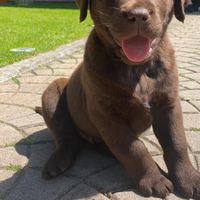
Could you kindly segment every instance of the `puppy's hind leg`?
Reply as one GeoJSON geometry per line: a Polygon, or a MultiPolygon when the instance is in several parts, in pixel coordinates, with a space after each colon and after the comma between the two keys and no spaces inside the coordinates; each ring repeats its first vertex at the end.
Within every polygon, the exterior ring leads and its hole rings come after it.
{"type": "Polygon", "coordinates": [[[79,151],[79,143],[78,134],[75,129],[75,126],[70,116],[67,105],[67,96],[66,91],[68,79],[60,78],[62,79],[55,80],[44,92],[42,98],[42,114],[47,125],[51,133],[53,134],[55,142],[57,148],[52,154],[43,166],[42,170],[42,174],[44,178],[55,177],[61,174],[65,171],[70,167],[79,151]]]}

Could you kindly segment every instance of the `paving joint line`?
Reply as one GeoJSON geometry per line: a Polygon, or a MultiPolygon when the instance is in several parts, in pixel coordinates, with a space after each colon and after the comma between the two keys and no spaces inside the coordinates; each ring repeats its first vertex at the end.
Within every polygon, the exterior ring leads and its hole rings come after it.
{"type": "Polygon", "coordinates": [[[162,152],[163,154],[162,148],[157,144],[151,140],[149,139],[145,136],[143,136],[142,139],[143,139],[147,142],[151,144],[153,146],[163,155],[162,152]]]}
{"type": "Polygon", "coordinates": [[[198,112],[199,114],[200,112],[200,108],[199,108],[190,101],[187,101],[190,105],[194,107],[198,112]]]}

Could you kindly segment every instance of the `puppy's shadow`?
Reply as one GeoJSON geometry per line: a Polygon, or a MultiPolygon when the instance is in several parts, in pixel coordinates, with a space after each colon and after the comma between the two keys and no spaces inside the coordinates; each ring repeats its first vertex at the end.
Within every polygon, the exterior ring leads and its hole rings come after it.
{"type": "Polygon", "coordinates": [[[139,196],[147,199],[143,195],[137,192],[134,188],[133,182],[130,177],[124,169],[124,168],[109,152],[103,144],[91,145],[83,142],[80,153],[71,168],[67,170],[64,174],[56,178],[49,180],[43,180],[41,173],[41,169],[44,163],[55,149],[56,148],[51,133],[49,133],[48,129],[43,129],[30,135],[25,139],[19,140],[14,148],[19,155],[23,157],[23,156],[28,158],[28,162],[21,170],[15,171],[6,170],[6,173],[10,174],[10,177],[0,182],[0,199],[29,199],[37,200],[41,199],[45,200],[63,199],[69,200],[86,198],[98,199],[100,195],[111,193],[118,196],[120,190],[122,194],[127,193],[135,197],[139,196]]]}
{"type": "Polygon", "coordinates": [[[106,193],[132,188],[132,183],[131,179],[119,162],[114,157],[105,155],[106,151],[101,154],[95,151],[102,147],[101,145],[87,145],[87,143],[83,144],[80,152],[71,168],[67,170],[64,174],[56,178],[49,180],[45,180],[42,178],[41,171],[42,166],[51,154],[56,148],[51,134],[46,128],[31,134],[25,139],[19,140],[14,147],[7,147],[13,149],[14,154],[18,153],[17,157],[20,164],[20,159],[27,159],[27,163],[23,168],[16,171],[8,170],[4,170],[0,172],[4,173],[6,171],[7,174],[5,180],[0,182],[0,199],[43,199],[53,200],[54,199],[69,199],[71,200],[78,196],[80,198],[93,198],[100,193],[106,193]]]}

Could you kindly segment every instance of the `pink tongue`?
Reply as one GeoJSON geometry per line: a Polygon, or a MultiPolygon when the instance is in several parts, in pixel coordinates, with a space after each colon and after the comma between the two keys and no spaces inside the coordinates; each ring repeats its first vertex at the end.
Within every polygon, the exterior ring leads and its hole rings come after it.
{"type": "Polygon", "coordinates": [[[124,52],[128,59],[132,61],[137,62],[141,61],[145,59],[150,49],[150,40],[141,36],[135,36],[135,37],[125,40],[122,41],[122,47],[124,52]]]}

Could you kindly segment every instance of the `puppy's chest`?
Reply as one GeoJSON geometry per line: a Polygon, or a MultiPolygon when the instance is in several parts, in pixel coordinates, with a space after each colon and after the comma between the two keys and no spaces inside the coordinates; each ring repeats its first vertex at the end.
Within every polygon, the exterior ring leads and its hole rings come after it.
{"type": "Polygon", "coordinates": [[[154,85],[152,83],[148,82],[139,82],[136,86],[134,91],[133,92],[132,96],[134,97],[132,98],[140,102],[144,107],[150,108],[150,105],[152,94],[153,93],[155,89],[154,90],[154,85]]]}
{"type": "Polygon", "coordinates": [[[127,116],[127,120],[128,124],[133,131],[138,135],[139,135],[151,126],[152,121],[151,110],[153,105],[152,104],[152,97],[155,92],[156,89],[154,80],[152,80],[147,77],[141,77],[140,81],[136,84],[132,92],[132,97],[129,102],[129,103],[125,105],[126,109],[123,109],[128,111],[127,116]]]}
{"type": "Polygon", "coordinates": [[[151,108],[151,102],[153,93],[156,91],[156,84],[155,80],[152,79],[146,76],[142,76],[139,81],[137,81],[133,82],[131,86],[132,88],[131,93],[132,91],[132,99],[133,101],[137,101],[139,105],[140,104],[144,106],[143,107],[147,108],[151,108]]]}

